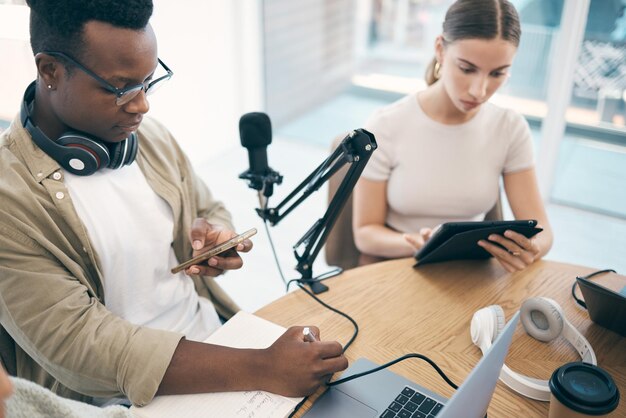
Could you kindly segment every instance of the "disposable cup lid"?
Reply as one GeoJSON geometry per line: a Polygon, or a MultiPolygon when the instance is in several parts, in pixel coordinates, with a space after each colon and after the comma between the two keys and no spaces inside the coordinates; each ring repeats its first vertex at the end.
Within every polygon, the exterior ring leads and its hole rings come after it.
{"type": "Polygon", "coordinates": [[[611,412],[618,406],[620,396],[619,391],[612,378],[608,373],[599,367],[583,362],[572,362],[564,365],[554,371],[549,382],[549,386],[552,393],[563,405],[575,411],[589,415],[602,415],[611,412]]]}

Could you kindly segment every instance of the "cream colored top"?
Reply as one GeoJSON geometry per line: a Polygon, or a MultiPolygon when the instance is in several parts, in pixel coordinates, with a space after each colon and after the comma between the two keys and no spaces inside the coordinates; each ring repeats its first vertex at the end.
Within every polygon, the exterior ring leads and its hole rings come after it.
{"type": "Polygon", "coordinates": [[[484,104],[473,118],[463,124],[447,125],[434,121],[423,112],[415,93],[407,96],[392,104],[376,111],[366,123],[365,128],[375,135],[378,145],[362,174],[363,178],[376,181],[387,181],[388,212],[386,222],[390,227],[403,232],[416,232],[422,227],[433,227],[443,222],[479,220],[495,205],[499,191],[499,181],[502,174],[525,170],[534,166],[532,137],[527,123],[523,117],[514,111],[501,108],[489,103],[484,104]]]}

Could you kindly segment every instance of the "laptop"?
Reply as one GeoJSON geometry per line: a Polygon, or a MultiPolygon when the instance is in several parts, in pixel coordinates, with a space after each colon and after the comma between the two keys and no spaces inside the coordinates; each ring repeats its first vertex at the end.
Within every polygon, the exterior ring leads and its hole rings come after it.
{"type": "Polygon", "coordinates": [[[592,321],[625,337],[626,337],[626,293],[622,294],[625,290],[618,293],[599,284],[591,281],[583,277],[576,277],[577,282],[580,287],[589,315],[592,321]]]}
{"type": "MultiPolygon", "coordinates": [[[[385,418],[456,418],[460,417],[481,418],[485,416],[494,391],[519,318],[518,311],[503,330],[490,349],[474,368],[450,400],[443,397],[409,380],[386,369],[332,387],[321,396],[303,417],[309,418],[374,418],[378,417],[385,418]]],[[[366,359],[358,359],[343,375],[348,376],[379,366],[366,359]]]]}

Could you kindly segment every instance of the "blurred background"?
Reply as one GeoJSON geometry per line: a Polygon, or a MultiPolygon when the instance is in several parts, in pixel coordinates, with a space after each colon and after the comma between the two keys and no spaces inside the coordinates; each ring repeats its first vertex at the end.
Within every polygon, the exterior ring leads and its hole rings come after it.
{"type": "MultiPolygon", "coordinates": [[[[238,230],[259,227],[254,250],[244,256],[244,268],[218,279],[244,309],[252,311],[285,293],[266,234],[253,208],[258,207],[257,195],[236,177],[248,167],[246,150],[239,145],[238,120],[243,113],[262,110],[270,115],[275,135],[268,151],[270,165],[286,177],[283,184],[277,188],[269,206],[275,206],[329,154],[331,140],[344,132],[362,126],[372,111],[424,86],[423,76],[427,63],[432,59],[434,41],[451,0],[217,0],[208,2],[197,0],[156,0],[152,22],[159,41],[159,55],[176,73],[170,83],[151,98],[151,114],[170,128],[210,188],[232,210],[238,230]]],[[[514,0],[522,21],[522,38],[509,81],[491,101],[522,113],[533,131],[540,186],[555,233],[555,243],[547,259],[600,268],[611,268],[626,273],[626,0],[514,0]]],[[[0,130],[6,128],[18,110],[24,89],[35,76],[34,63],[28,42],[28,9],[21,0],[0,0],[0,130]]],[[[286,279],[297,278],[292,246],[325,211],[327,190],[321,189],[270,231],[286,279]]],[[[328,270],[321,252],[314,266],[314,275],[328,270]]]]}

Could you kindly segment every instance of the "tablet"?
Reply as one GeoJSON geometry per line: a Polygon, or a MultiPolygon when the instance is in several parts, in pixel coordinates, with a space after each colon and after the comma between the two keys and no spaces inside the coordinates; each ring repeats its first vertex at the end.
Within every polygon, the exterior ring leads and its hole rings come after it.
{"type": "Polygon", "coordinates": [[[502,235],[507,230],[512,230],[530,238],[544,229],[537,227],[537,220],[512,220],[510,221],[452,222],[442,224],[435,232],[431,238],[415,255],[417,262],[414,266],[437,262],[465,259],[485,259],[493,256],[477,244],[480,239],[488,240],[488,236],[492,234],[502,235]]]}

